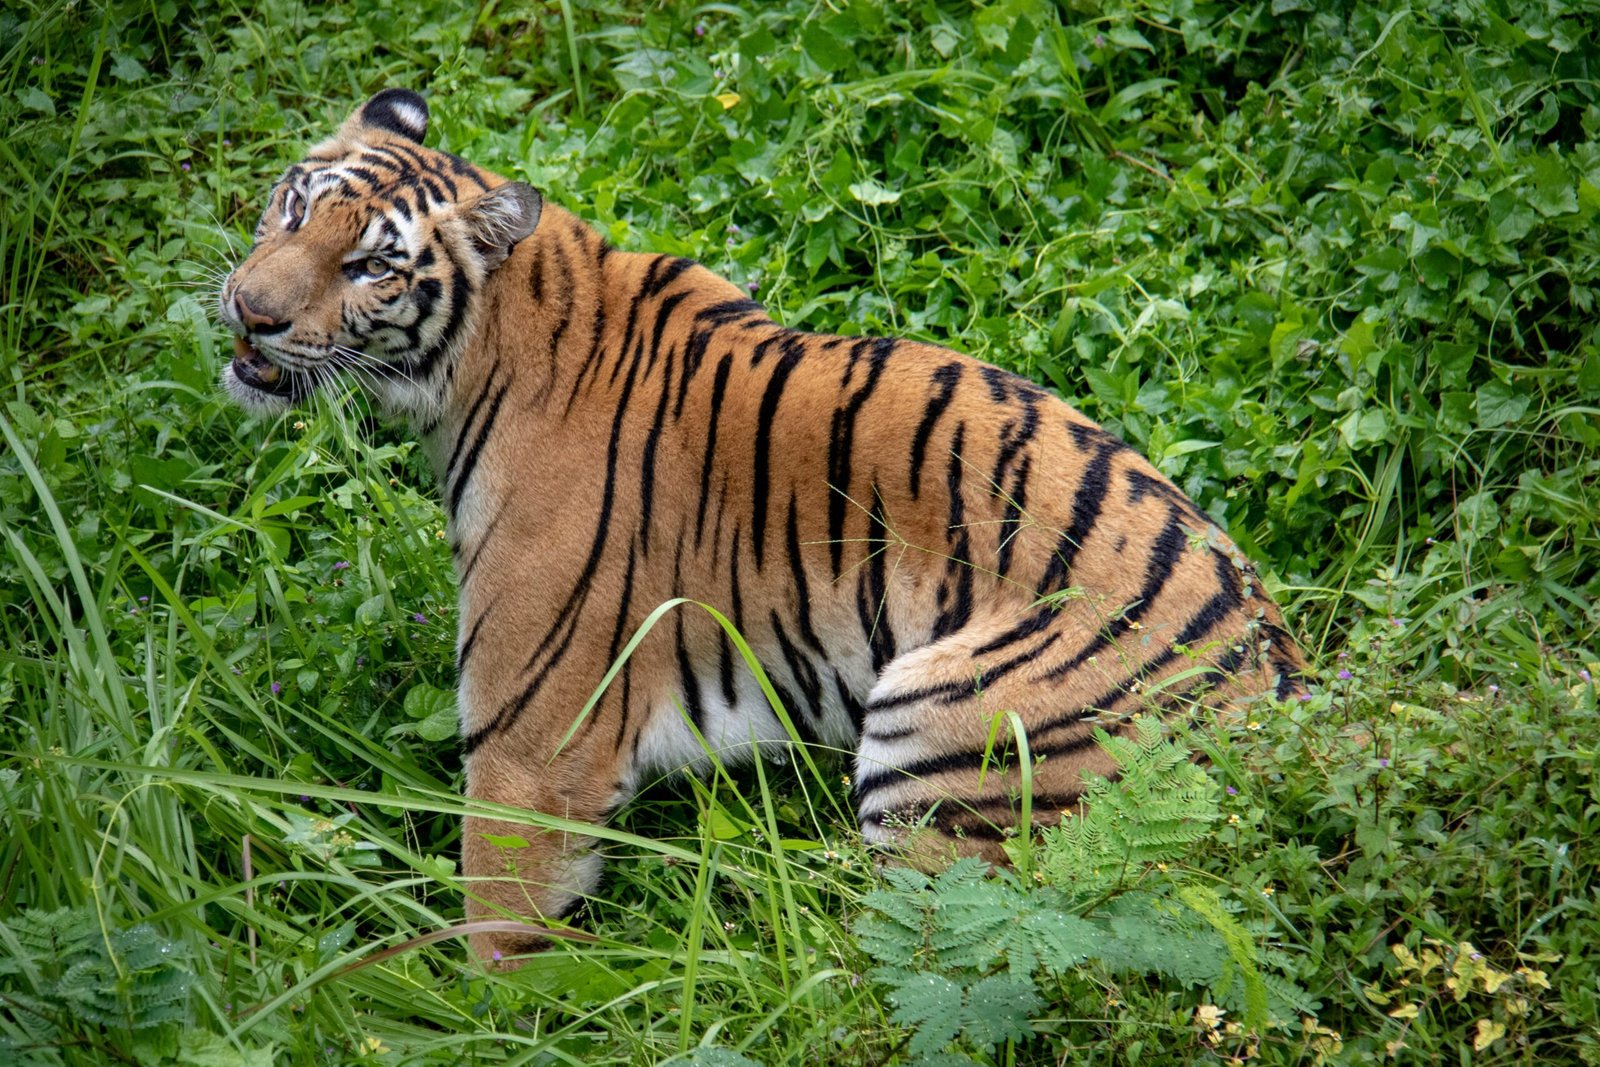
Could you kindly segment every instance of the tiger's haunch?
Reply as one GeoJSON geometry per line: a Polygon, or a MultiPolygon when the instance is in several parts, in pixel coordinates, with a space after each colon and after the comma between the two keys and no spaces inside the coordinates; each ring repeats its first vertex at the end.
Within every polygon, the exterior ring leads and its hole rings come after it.
{"type": "MultiPolygon", "coordinates": [[[[709,766],[708,747],[730,762],[791,741],[729,638],[705,611],[677,608],[642,642],[592,712],[575,727],[580,712],[644,618],[670,597],[691,597],[724,611],[756,651],[803,741],[854,753],[853,791],[864,836],[931,861],[955,852],[1001,859],[1000,842],[1014,830],[1024,775],[1009,747],[990,745],[996,716],[1015,711],[1027,729],[1035,821],[1049,821],[1078,800],[1084,771],[1113,771],[1091,736],[1096,725],[1118,732],[1140,711],[1185,717],[1257,696],[1299,693],[1300,656],[1249,563],[1206,515],[1127,445],[1031,382],[938,346],[906,340],[815,335],[780,326],[733,285],[685,258],[621,252],[531,189],[424,146],[428,107],[416,93],[387,89],[370,100],[273,187],[252,251],[220,291],[221,314],[240,339],[223,384],[247,408],[277,411],[344,375],[418,432],[438,478],[460,582],[459,694],[469,796],[593,825],[659,773],[709,766]]],[[[469,916],[559,917],[596,886],[601,866],[589,837],[470,817],[463,840],[469,916]]],[[[507,956],[539,946],[534,925],[528,934],[475,937],[478,954],[507,956]]]]}

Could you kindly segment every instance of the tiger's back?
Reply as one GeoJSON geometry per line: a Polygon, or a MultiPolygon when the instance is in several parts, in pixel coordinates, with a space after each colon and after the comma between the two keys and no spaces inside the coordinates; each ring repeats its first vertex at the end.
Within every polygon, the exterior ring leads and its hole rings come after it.
{"type": "MultiPolygon", "coordinates": [[[[724,631],[707,612],[680,606],[642,641],[587,718],[577,716],[637,628],[663,601],[685,596],[725,611],[756,652],[802,738],[855,753],[854,791],[868,840],[992,855],[1014,823],[1024,777],[1016,758],[991,745],[996,715],[1016,711],[1027,732],[1036,819],[1074,804],[1086,770],[1111,771],[1091,736],[1097,724],[1115,731],[1141,708],[1178,716],[1259,693],[1295,693],[1301,660],[1252,569],[1211,521],[1137,453],[1031,382],[937,346],[902,340],[811,335],[780,326],[731,284],[683,258],[617,252],[570,214],[544,205],[522,236],[486,251],[477,271],[444,227],[431,260],[464,292],[458,309],[429,304],[434,315],[454,314],[460,342],[429,370],[437,402],[411,411],[439,477],[461,581],[460,692],[470,796],[598,822],[654,774],[787,742],[788,735],[724,631]]],[[[471,911],[558,914],[594,886],[599,867],[585,841],[548,833],[509,853],[488,840],[507,826],[468,819],[466,873],[483,878],[471,911]]],[[[422,207],[373,144],[446,174],[460,164],[357,112],[328,164],[369,200],[367,210],[392,219],[395,198],[422,207]]],[[[513,213],[500,178],[477,171],[498,212],[513,213]]],[[[480,953],[528,947],[499,935],[479,942],[480,953]]]]}

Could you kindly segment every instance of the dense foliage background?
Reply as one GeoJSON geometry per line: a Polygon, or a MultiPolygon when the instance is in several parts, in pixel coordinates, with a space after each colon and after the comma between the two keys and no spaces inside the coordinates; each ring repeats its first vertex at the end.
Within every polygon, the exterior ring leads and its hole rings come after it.
{"type": "Polygon", "coordinates": [[[23,2],[0,11],[0,435],[0,1056],[47,1062],[650,1062],[683,1052],[702,1062],[984,1061],[1600,1062],[1595,665],[1600,592],[1600,22],[1581,0],[1209,3],[1202,0],[755,3],[203,4],[23,2]],[[1201,738],[1216,796],[1189,800],[1206,833],[1096,889],[1116,900],[1183,900],[1228,946],[1215,971],[1170,972],[1136,954],[1138,934],[1041,864],[1042,889],[1015,879],[882,882],[855,839],[835,764],[661,786],[623,816],[603,897],[579,917],[601,943],[555,950],[510,979],[476,974],[452,941],[376,959],[372,951],[459,921],[451,662],[454,584],[427,475],[401,431],[368,420],[358,396],[268,424],[226,406],[215,383],[227,340],[207,309],[272,177],[368,94],[390,84],[430,94],[434,143],[533,184],[628,248],[688,254],[743,284],[795,326],[930,337],[1038,378],[1145,451],[1260,560],[1326,679],[1316,699],[1201,738]],[[1004,939],[945,924],[974,904],[1025,926],[1055,908],[1122,930],[1128,954],[1020,960],[1004,939]],[[1257,969],[1272,979],[1270,1012],[1248,996],[1257,969]]]}

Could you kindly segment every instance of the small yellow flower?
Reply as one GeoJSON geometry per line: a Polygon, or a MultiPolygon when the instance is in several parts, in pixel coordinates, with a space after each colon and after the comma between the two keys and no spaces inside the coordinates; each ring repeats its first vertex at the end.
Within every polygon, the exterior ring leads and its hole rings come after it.
{"type": "Polygon", "coordinates": [[[297,431],[302,431],[306,429],[306,422],[297,420],[293,425],[293,428],[297,431]]]}
{"type": "Polygon", "coordinates": [[[446,532],[444,529],[440,529],[435,532],[435,538],[438,540],[442,540],[446,539],[446,532]]]}
{"type": "Polygon", "coordinates": [[[1274,895],[1275,891],[1275,887],[1270,884],[1266,884],[1261,891],[1263,896],[1270,897],[1274,895]]]}
{"type": "Polygon", "coordinates": [[[1258,721],[1253,720],[1248,723],[1248,729],[1251,731],[1259,731],[1262,727],[1262,723],[1258,721]]]}
{"type": "Polygon", "coordinates": [[[1228,817],[1228,824],[1236,826],[1240,823],[1240,817],[1236,814],[1230,814],[1228,817]]]}
{"type": "Polygon", "coordinates": [[[1169,870],[1169,865],[1164,862],[1158,862],[1156,865],[1158,871],[1165,873],[1169,870]]]}
{"type": "Polygon", "coordinates": [[[1225,1010],[1213,1004],[1202,1004],[1196,1008],[1194,1017],[1196,1022],[1206,1028],[1214,1030],[1222,1025],[1225,1010]]]}
{"type": "Polygon", "coordinates": [[[380,1039],[374,1036],[368,1036],[359,1043],[357,1050],[359,1054],[363,1056],[384,1054],[390,1052],[389,1048],[383,1045],[380,1039]]]}

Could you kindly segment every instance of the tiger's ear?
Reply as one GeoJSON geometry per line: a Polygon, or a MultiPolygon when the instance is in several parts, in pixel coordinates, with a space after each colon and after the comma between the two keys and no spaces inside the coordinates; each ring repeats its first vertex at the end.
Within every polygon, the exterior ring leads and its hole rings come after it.
{"type": "Polygon", "coordinates": [[[534,232],[542,212],[542,199],[539,193],[526,183],[513,181],[498,186],[469,201],[461,203],[457,210],[458,217],[466,224],[467,231],[483,260],[485,271],[494,270],[509,257],[515,245],[534,232]]]}
{"type": "Polygon", "coordinates": [[[403,137],[419,144],[423,142],[428,127],[429,113],[427,105],[422,96],[410,90],[397,88],[389,88],[380,91],[350,115],[340,131],[345,136],[358,136],[362,130],[380,130],[403,137]]]}

